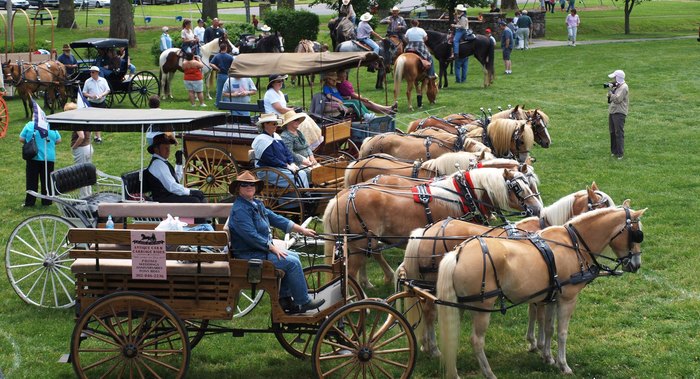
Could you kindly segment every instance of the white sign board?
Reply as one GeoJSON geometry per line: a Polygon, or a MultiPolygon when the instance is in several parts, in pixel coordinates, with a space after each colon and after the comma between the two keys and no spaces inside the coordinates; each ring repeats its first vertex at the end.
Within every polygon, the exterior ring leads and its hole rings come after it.
{"type": "Polygon", "coordinates": [[[132,267],[132,279],[140,279],[163,280],[167,279],[166,266],[166,253],[165,232],[159,231],[131,230],[131,237],[132,267]]]}

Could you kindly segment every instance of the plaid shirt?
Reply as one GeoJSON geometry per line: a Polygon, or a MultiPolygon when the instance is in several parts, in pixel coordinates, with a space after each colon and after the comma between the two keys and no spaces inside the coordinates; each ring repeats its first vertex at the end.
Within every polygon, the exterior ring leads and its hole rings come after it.
{"type": "Polygon", "coordinates": [[[427,47],[424,42],[420,41],[410,41],[406,46],[406,50],[412,50],[419,54],[422,58],[426,60],[430,60],[430,53],[427,48],[427,47]]]}

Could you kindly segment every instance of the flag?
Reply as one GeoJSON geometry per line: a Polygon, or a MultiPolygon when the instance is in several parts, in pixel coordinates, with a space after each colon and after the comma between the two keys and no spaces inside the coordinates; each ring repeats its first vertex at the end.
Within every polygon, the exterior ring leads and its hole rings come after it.
{"type": "Polygon", "coordinates": [[[90,107],[88,101],[87,101],[82,93],[83,92],[78,91],[77,104],[77,109],[88,108],[90,107]]]}
{"type": "Polygon", "coordinates": [[[33,105],[34,123],[34,129],[39,132],[41,138],[47,138],[50,127],[48,121],[44,112],[38,104],[33,98],[32,100],[33,105]]]}

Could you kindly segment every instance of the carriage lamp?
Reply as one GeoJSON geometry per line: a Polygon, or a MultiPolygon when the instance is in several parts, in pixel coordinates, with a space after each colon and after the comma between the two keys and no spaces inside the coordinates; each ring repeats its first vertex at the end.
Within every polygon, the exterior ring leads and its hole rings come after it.
{"type": "Polygon", "coordinates": [[[252,284],[256,284],[261,282],[262,278],[262,265],[263,263],[261,259],[249,259],[248,262],[248,266],[247,277],[248,283],[252,284]]]}

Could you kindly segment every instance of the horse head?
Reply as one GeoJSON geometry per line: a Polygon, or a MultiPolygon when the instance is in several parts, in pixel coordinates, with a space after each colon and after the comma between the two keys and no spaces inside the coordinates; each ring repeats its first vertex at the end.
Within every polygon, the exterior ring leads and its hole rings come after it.
{"type": "Polygon", "coordinates": [[[528,115],[528,121],[529,119],[533,131],[535,142],[544,148],[548,148],[551,143],[551,138],[547,128],[547,122],[544,117],[540,114],[538,110],[535,110],[530,117],[528,115]]]}
{"type": "Polygon", "coordinates": [[[531,189],[530,182],[526,175],[523,173],[524,167],[519,170],[504,169],[503,176],[508,192],[508,203],[511,208],[523,211],[525,216],[539,216],[543,206],[539,197],[539,193],[535,192],[531,189]]]}
{"type": "Polygon", "coordinates": [[[528,127],[528,123],[520,121],[521,123],[514,131],[512,135],[510,151],[517,156],[517,161],[524,162],[529,157],[529,153],[534,141],[534,135],[531,127],[528,127]]]}
{"type": "Polygon", "coordinates": [[[438,87],[436,81],[434,77],[429,77],[424,80],[427,80],[427,96],[430,103],[430,104],[434,104],[436,103],[436,99],[438,92],[438,87]]]}
{"type": "Polygon", "coordinates": [[[12,82],[19,81],[20,75],[20,65],[9,60],[2,64],[2,71],[5,81],[12,82]]]}

